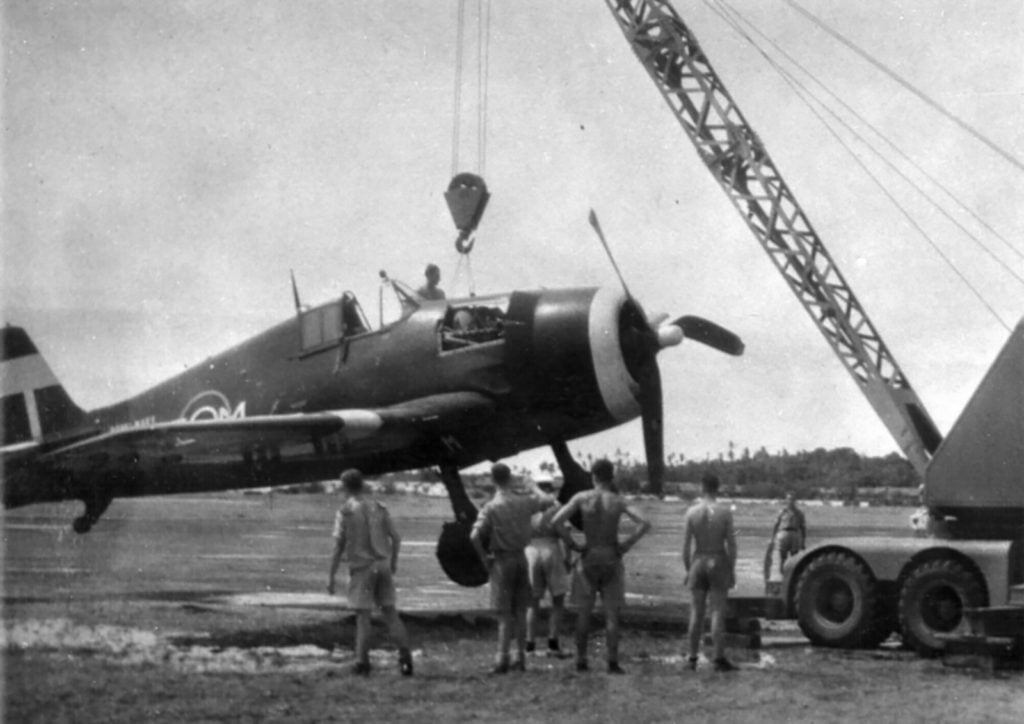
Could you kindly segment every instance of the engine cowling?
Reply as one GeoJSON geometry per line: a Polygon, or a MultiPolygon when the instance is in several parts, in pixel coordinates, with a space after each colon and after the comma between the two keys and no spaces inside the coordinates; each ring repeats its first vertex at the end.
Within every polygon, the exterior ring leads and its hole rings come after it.
{"type": "Polygon", "coordinates": [[[524,408],[564,416],[577,422],[587,420],[598,428],[609,427],[637,417],[640,413],[638,377],[643,366],[653,361],[653,354],[646,346],[647,325],[642,310],[621,291],[611,288],[585,288],[514,293],[512,297],[507,318],[507,368],[517,402],[524,408]]]}

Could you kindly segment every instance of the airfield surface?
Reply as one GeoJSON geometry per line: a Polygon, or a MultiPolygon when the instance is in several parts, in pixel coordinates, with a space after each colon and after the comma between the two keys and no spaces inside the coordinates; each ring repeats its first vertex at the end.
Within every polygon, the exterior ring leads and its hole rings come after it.
{"type": "MultiPolygon", "coordinates": [[[[4,513],[3,628],[5,721],[317,720],[668,721],[824,721],[874,718],[883,721],[1020,721],[1024,715],[1024,682],[1019,674],[996,674],[949,668],[899,649],[895,638],[879,651],[843,652],[811,648],[792,622],[767,622],[761,650],[734,651],[742,670],[730,675],[714,674],[705,660],[696,673],[683,670],[681,655],[685,624],[680,561],[682,503],[637,502],[654,523],[654,531],[627,557],[631,621],[623,642],[624,677],[603,674],[601,638],[593,640],[592,674],[577,675],[571,661],[532,657],[526,674],[488,677],[495,632],[486,612],[487,590],[459,588],[444,577],[433,554],[437,533],[451,512],[445,499],[399,495],[385,498],[405,539],[398,577],[400,603],[414,639],[417,674],[411,680],[397,677],[394,650],[385,644],[374,652],[375,673],[368,681],[351,677],[353,624],[343,598],[325,594],[333,512],[340,499],[330,495],[221,495],[117,500],[91,534],[77,537],[69,528],[78,504],[37,506],[4,513]]],[[[806,508],[811,538],[844,535],[909,535],[909,509],[806,508]]],[[[762,558],[777,506],[742,502],[735,507],[741,557],[736,596],[760,595],[762,558]]]]}

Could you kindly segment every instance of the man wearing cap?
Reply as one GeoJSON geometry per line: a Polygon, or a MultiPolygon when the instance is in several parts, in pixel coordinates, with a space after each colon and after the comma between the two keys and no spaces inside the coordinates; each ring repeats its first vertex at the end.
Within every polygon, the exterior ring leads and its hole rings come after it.
{"type": "MultiPolygon", "coordinates": [[[[528,565],[528,571],[532,594],[532,603],[527,611],[526,624],[526,652],[535,652],[535,639],[538,615],[541,602],[546,593],[550,592],[552,604],[548,624],[548,656],[561,658],[559,635],[568,585],[568,576],[566,568],[565,538],[568,534],[563,527],[556,528],[550,523],[558,507],[552,507],[534,514],[531,521],[532,535],[529,545],[525,549],[528,565]]],[[[552,482],[539,482],[536,487],[545,495],[553,495],[554,487],[552,482]]]]}
{"type": "Polygon", "coordinates": [[[773,543],[779,559],[780,571],[788,557],[804,549],[806,537],[806,525],[804,513],[797,507],[794,494],[791,492],[786,495],[785,506],[779,513],[773,529],[773,543]]]}
{"type": "Polygon", "coordinates": [[[356,613],[356,661],[354,673],[364,676],[370,674],[369,643],[372,609],[378,607],[382,609],[392,639],[399,646],[399,667],[402,675],[408,676],[413,674],[413,664],[406,630],[396,610],[396,594],[392,576],[396,571],[401,540],[385,505],[366,496],[363,477],[359,470],[350,469],[342,472],[341,481],[348,497],[336,514],[334,529],[335,547],[329,574],[328,591],[332,596],[335,591],[335,577],[341,560],[344,556],[349,564],[348,604],[356,613]]]}
{"type": "Polygon", "coordinates": [[[615,491],[613,480],[614,466],[606,459],[600,459],[592,467],[594,489],[578,493],[552,518],[553,526],[561,526],[577,512],[581,513],[582,527],[586,541],[580,563],[582,589],[577,618],[576,641],[576,669],[581,672],[589,669],[587,654],[590,619],[597,595],[601,594],[606,620],[607,666],[609,673],[618,674],[624,673],[618,661],[619,629],[619,615],[625,599],[625,576],[622,558],[650,529],[650,524],[615,491]],[[618,529],[623,516],[632,520],[637,526],[633,534],[620,543],[618,529]]]}
{"type": "Polygon", "coordinates": [[[426,284],[417,290],[417,294],[421,299],[429,301],[445,300],[445,293],[438,285],[441,277],[439,267],[431,262],[426,268],[425,271],[426,284]]]}
{"type": "Polygon", "coordinates": [[[525,671],[526,611],[532,599],[525,548],[529,544],[532,533],[531,520],[533,515],[556,505],[554,498],[533,492],[518,492],[513,489],[510,469],[503,462],[492,465],[491,476],[496,490],[493,498],[481,508],[470,535],[471,542],[489,574],[492,604],[498,617],[498,651],[493,674],[505,674],[511,669],[525,671]],[[517,644],[517,658],[510,663],[511,638],[514,634],[517,644]],[[485,549],[484,540],[490,543],[485,549]]]}
{"type": "Polygon", "coordinates": [[[686,584],[692,595],[691,619],[689,626],[690,655],[688,661],[689,668],[696,671],[701,640],[703,635],[706,611],[710,603],[712,635],[714,650],[714,670],[719,671],[732,671],[736,668],[725,656],[725,621],[728,592],[735,584],[735,569],[737,550],[731,509],[716,500],[720,484],[717,475],[706,473],[702,480],[702,496],[686,513],[684,523],[683,561],[686,572],[686,584]]]}

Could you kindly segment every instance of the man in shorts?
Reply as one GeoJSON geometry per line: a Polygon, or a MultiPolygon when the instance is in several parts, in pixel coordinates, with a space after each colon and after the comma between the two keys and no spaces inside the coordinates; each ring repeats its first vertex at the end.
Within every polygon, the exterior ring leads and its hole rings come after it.
{"type": "MultiPolygon", "coordinates": [[[[541,602],[546,593],[550,593],[552,604],[548,624],[548,656],[561,658],[559,635],[564,609],[565,597],[568,590],[568,576],[566,566],[565,539],[568,535],[563,525],[556,529],[550,522],[557,510],[556,506],[543,511],[534,514],[531,523],[533,533],[529,544],[525,550],[532,593],[532,603],[527,612],[526,625],[526,649],[527,653],[535,651],[535,639],[537,620],[541,602]]],[[[540,482],[537,486],[544,495],[553,495],[554,489],[550,482],[540,482]]]]}
{"type": "Polygon", "coordinates": [[[348,498],[336,514],[334,529],[335,546],[329,574],[328,593],[334,595],[336,573],[342,558],[346,558],[349,564],[348,604],[356,613],[356,661],[354,673],[365,676],[371,672],[368,655],[372,608],[381,608],[392,638],[399,648],[399,666],[402,676],[413,675],[413,665],[406,630],[396,610],[396,594],[392,576],[396,572],[401,539],[384,505],[366,496],[363,477],[360,471],[351,468],[342,473],[341,481],[348,498]]]}
{"type": "Polygon", "coordinates": [[[492,604],[498,619],[498,651],[493,674],[505,674],[511,669],[525,672],[526,612],[532,600],[525,550],[530,541],[532,532],[531,521],[533,515],[556,505],[554,498],[531,492],[520,492],[513,489],[510,469],[504,463],[495,463],[490,472],[496,491],[494,497],[482,507],[470,533],[470,539],[478,555],[489,572],[492,604]],[[514,634],[517,644],[517,657],[514,662],[510,662],[511,639],[514,634]]]}
{"type": "Polygon", "coordinates": [[[624,674],[618,660],[619,634],[619,617],[625,594],[625,577],[622,557],[650,528],[650,524],[615,491],[613,484],[614,467],[610,461],[601,458],[591,468],[595,489],[578,493],[552,518],[552,526],[561,526],[575,514],[580,513],[586,543],[579,564],[583,589],[580,593],[576,633],[576,670],[588,671],[587,648],[590,620],[597,594],[601,594],[606,620],[607,662],[608,673],[624,674]],[[623,516],[632,520],[637,526],[633,534],[623,542],[619,541],[618,527],[623,516]]]}
{"type": "Polygon", "coordinates": [[[702,496],[685,514],[684,531],[683,561],[686,572],[686,584],[693,596],[689,634],[690,655],[688,661],[689,668],[696,671],[707,606],[710,602],[712,635],[714,650],[714,667],[716,671],[732,671],[736,668],[725,656],[725,621],[728,592],[735,584],[735,569],[737,550],[732,514],[728,507],[716,500],[720,482],[715,474],[707,473],[702,480],[702,496]]]}

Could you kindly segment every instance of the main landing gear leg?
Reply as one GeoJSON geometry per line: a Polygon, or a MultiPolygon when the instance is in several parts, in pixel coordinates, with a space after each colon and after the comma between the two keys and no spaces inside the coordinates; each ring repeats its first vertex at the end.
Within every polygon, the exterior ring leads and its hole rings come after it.
{"type": "Polygon", "coordinates": [[[590,474],[574,459],[565,441],[561,440],[550,445],[563,476],[563,484],[559,494],[558,499],[561,504],[567,503],[574,494],[593,488],[590,474]]]}
{"type": "Polygon", "coordinates": [[[441,465],[441,478],[446,489],[457,521],[471,526],[477,516],[477,509],[469,498],[457,467],[449,464],[441,465]]]}
{"type": "Polygon", "coordinates": [[[83,514],[75,518],[72,525],[73,529],[76,533],[83,534],[88,532],[99,519],[109,506],[113,497],[94,493],[82,499],[85,506],[85,510],[83,514]]]}
{"type": "Polygon", "coordinates": [[[440,565],[449,578],[460,585],[472,587],[482,585],[488,581],[488,573],[476,553],[469,538],[473,523],[477,517],[477,510],[469,498],[457,467],[450,464],[442,464],[441,469],[441,478],[446,488],[456,518],[454,522],[444,523],[438,543],[436,553],[440,565]]]}

